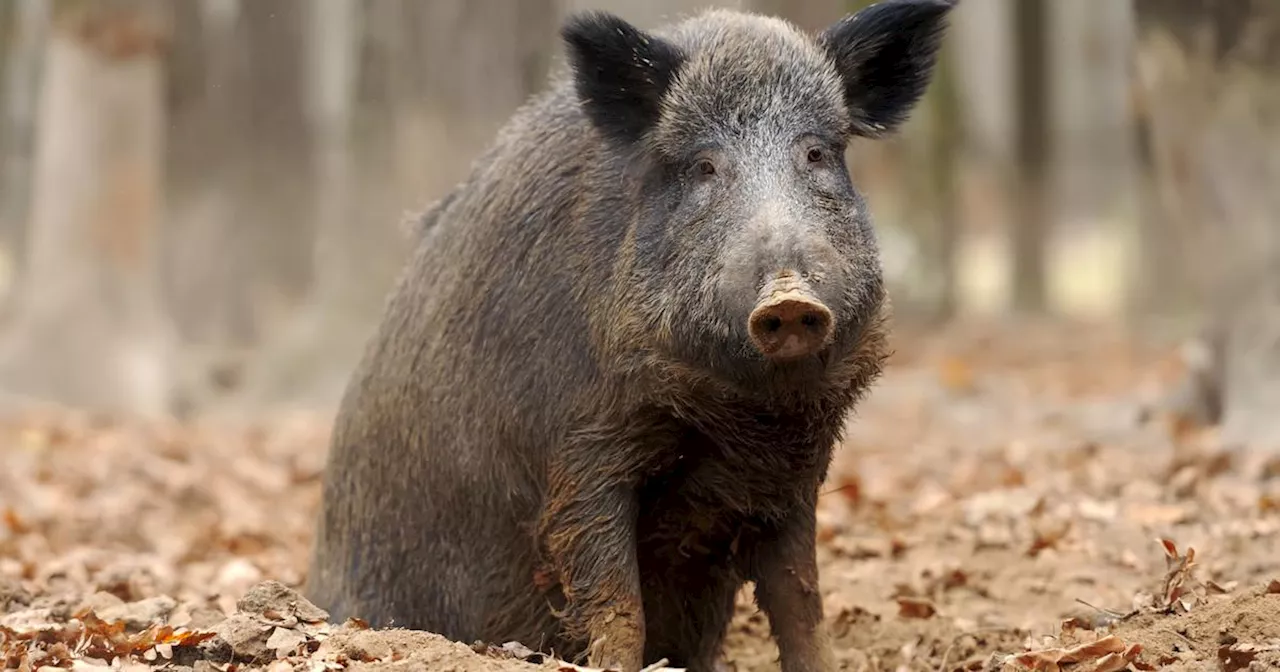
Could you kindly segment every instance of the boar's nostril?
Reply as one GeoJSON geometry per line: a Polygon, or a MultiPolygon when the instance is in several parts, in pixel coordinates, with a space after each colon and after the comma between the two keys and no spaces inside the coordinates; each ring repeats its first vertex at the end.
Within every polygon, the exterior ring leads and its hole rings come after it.
{"type": "Polygon", "coordinates": [[[748,323],[748,331],[753,344],[762,354],[773,359],[791,359],[816,353],[828,344],[831,335],[833,318],[829,309],[806,292],[791,291],[771,297],[761,303],[753,310],[748,323]]]}

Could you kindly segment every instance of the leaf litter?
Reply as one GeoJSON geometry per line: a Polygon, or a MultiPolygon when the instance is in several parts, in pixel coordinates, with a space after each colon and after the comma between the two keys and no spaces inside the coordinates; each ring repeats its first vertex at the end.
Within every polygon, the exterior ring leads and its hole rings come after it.
{"type": "MultiPolygon", "coordinates": [[[[820,500],[818,535],[824,604],[837,660],[844,670],[1280,670],[1280,456],[1219,443],[1213,428],[1150,410],[1178,367],[1176,350],[1099,327],[1050,324],[1009,331],[961,325],[933,335],[899,333],[889,370],[852,419],[820,500]]],[[[422,631],[371,629],[359,619],[336,624],[301,595],[330,417],[323,413],[271,414],[250,425],[226,422],[144,423],[83,413],[51,412],[0,419],[0,657],[6,669],[173,669],[181,672],[324,671],[387,666],[470,671],[582,670],[529,642],[459,643],[422,631]]],[[[747,586],[739,596],[722,663],[724,670],[777,670],[777,650],[747,586]]]]}

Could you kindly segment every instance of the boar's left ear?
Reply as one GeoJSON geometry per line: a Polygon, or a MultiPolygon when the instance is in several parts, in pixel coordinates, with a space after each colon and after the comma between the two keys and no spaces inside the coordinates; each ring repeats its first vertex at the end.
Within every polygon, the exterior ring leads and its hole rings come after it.
{"type": "Polygon", "coordinates": [[[883,0],[846,17],[828,28],[818,36],[819,43],[832,58],[843,80],[846,102],[853,120],[855,134],[873,138],[891,134],[904,122],[925,91],[932,77],[948,15],[958,0],[883,0]]]}
{"type": "Polygon", "coordinates": [[[615,15],[601,11],[589,11],[572,15],[561,28],[562,39],[566,42],[569,60],[573,68],[576,91],[586,113],[594,125],[610,138],[627,142],[637,141],[659,118],[662,99],[684,57],[678,48],[666,41],[648,34],[615,15]]]}

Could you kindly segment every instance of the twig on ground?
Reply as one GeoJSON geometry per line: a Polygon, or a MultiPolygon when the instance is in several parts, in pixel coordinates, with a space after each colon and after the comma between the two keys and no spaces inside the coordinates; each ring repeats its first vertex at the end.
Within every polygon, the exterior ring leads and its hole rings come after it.
{"type": "Polygon", "coordinates": [[[1083,605],[1108,616],[1117,621],[1122,622],[1131,618],[1140,612],[1135,610],[1125,613],[1120,612],[1096,606],[1085,601],[1079,598],[1075,598],[1075,601],[1083,605]]]}
{"type": "Polygon", "coordinates": [[[663,658],[644,668],[640,672],[657,672],[666,668],[667,664],[669,663],[669,659],[663,658]]]}
{"type": "Polygon", "coordinates": [[[1166,631],[1175,635],[1183,639],[1192,650],[1196,650],[1195,643],[1186,635],[1175,630],[1171,628],[1165,628],[1166,631]]]}

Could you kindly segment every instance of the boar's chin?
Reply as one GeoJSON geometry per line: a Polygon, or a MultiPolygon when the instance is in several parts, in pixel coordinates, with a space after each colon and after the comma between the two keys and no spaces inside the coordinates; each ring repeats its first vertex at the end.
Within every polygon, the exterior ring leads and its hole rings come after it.
{"type": "Polygon", "coordinates": [[[777,398],[804,399],[822,396],[834,386],[839,386],[836,369],[832,364],[839,356],[829,347],[814,354],[782,360],[767,359],[752,351],[734,370],[724,372],[729,383],[744,393],[767,400],[777,398]]]}
{"type": "Polygon", "coordinates": [[[801,398],[821,395],[833,385],[838,383],[832,363],[839,359],[835,344],[810,355],[779,360],[770,359],[760,354],[746,333],[727,338],[705,335],[684,341],[668,355],[679,363],[678,368],[725,389],[738,396],[756,398],[766,402],[774,397],[801,398]]]}

